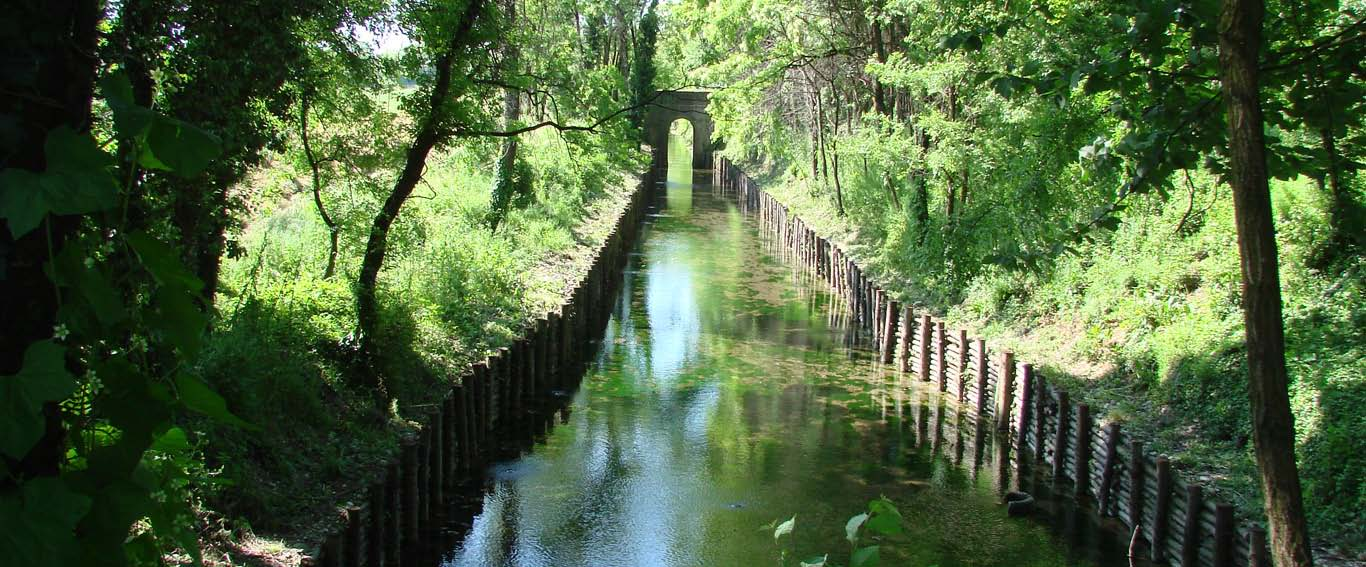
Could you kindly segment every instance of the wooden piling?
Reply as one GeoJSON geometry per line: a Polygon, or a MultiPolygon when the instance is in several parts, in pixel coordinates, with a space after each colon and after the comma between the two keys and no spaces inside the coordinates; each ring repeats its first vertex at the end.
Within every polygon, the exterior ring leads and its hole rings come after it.
{"type": "Polygon", "coordinates": [[[1160,562],[1166,559],[1172,481],[1169,460],[1163,456],[1156,459],[1156,495],[1154,509],[1154,520],[1151,543],[1151,559],[1155,562],[1160,562]]]}
{"type": "Polygon", "coordinates": [[[444,501],[445,474],[444,465],[446,460],[444,438],[444,422],[441,412],[434,412],[428,424],[431,431],[430,438],[431,453],[429,457],[429,493],[431,497],[433,510],[439,510],[440,503],[444,501]]]}
{"type": "Polygon", "coordinates": [[[1112,504],[1112,487],[1117,457],[1118,442],[1121,432],[1121,427],[1119,423],[1112,423],[1107,426],[1107,435],[1098,496],[1098,511],[1101,516],[1109,515],[1109,510],[1112,504]]]}
{"type": "Polygon", "coordinates": [[[1035,376],[1031,365],[1026,364],[1024,370],[1034,384],[1032,390],[1036,391],[1034,407],[1033,426],[1034,457],[1037,462],[1045,461],[1047,449],[1046,436],[1046,419],[1048,403],[1051,397],[1051,390],[1042,376],[1035,376]]]}
{"type": "Polygon", "coordinates": [[[417,449],[418,453],[417,478],[417,485],[416,490],[418,501],[418,525],[423,528],[428,527],[432,512],[430,485],[431,469],[430,471],[431,438],[430,431],[425,429],[419,433],[417,449]]]}
{"type": "Polygon", "coordinates": [[[1126,509],[1128,513],[1131,525],[1137,527],[1143,524],[1143,516],[1145,477],[1145,458],[1143,441],[1131,441],[1129,445],[1130,458],[1128,466],[1129,478],[1128,502],[1126,509]]]}
{"type": "Polygon", "coordinates": [[[1007,351],[1002,354],[1001,371],[999,378],[996,405],[996,427],[999,432],[1009,432],[1014,399],[1014,387],[1015,369],[1014,352],[1007,351]]]}
{"type": "Polygon", "coordinates": [[[1249,531],[1249,567],[1271,567],[1271,563],[1267,546],[1267,535],[1265,530],[1259,526],[1254,526],[1249,531]]]}
{"type": "Polygon", "coordinates": [[[1074,485],[1076,498],[1080,500],[1090,495],[1090,459],[1092,451],[1092,423],[1089,403],[1078,404],[1076,441],[1077,453],[1075,460],[1074,485]]]}
{"type": "Polygon", "coordinates": [[[386,558],[385,567],[399,567],[401,563],[401,545],[404,535],[402,528],[404,517],[404,479],[402,471],[402,453],[400,458],[388,464],[384,483],[385,503],[383,547],[386,558]]]}
{"type": "Polygon", "coordinates": [[[327,536],[319,551],[317,563],[320,567],[342,567],[342,558],[344,546],[342,540],[342,535],[337,533],[332,533],[327,536]]]}
{"type": "Polygon", "coordinates": [[[969,357],[969,345],[967,337],[967,331],[959,328],[957,338],[958,351],[957,378],[957,400],[961,403],[965,401],[966,391],[966,380],[969,357]]]}
{"type": "Polygon", "coordinates": [[[1200,529],[1200,517],[1203,506],[1203,488],[1197,484],[1189,484],[1187,488],[1187,496],[1185,512],[1183,537],[1181,551],[1182,555],[1181,562],[1182,567],[1199,567],[1199,550],[1201,538],[1200,529]]]}
{"type": "Polygon", "coordinates": [[[1055,434],[1053,446],[1054,450],[1052,468],[1052,472],[1055,482],[1064,478],[1065,463],[1067,450],[1067,437],[1071,411],[1068,392],[1059,390],[1058,395],[1055,434]]]}
{"type": "Polygon", "coordinates": [[[884,311],[885,313],[881,343],[882,345],[882,362],[889,365],[892,362],[895,348],[895,330],[898,322],[899,304],[895,301],[891,301],[884,311]]]}
{"type": "Polygon", "coordinates": [[[936,324],[936,360],[938,364],[936,371],[937,380],[940,392],[947,392],[947,377],[946,342],[945,325],[943,321],[938,321],[936,324]]]}
{"type": "Polygon", "coordinates": [[[901,325],[902,331],[899,338],[900,345],[899,349],[898,370],[903,373],[909,371],[910,367],[910,351],[915,320],[912,308],[908,305],[903,307],[902,320],[901,325]]]}
{"type": "Polygon", "coordinates": [[[920,380],[925,381],[931,381],[930,370],[930,352],[931,317],[923,314],[920,320],[919,337],[919,360],[918,371],[920,380]]]}
{"type": "MultiPolygon", "coordinates": [[[[1022,365],[1020,390],[1021,394],[1020,414],[1017,427],[1017,438],[1018,450],[1017,457],[1021,462],[1025,461],[1028,445],[1030,428],[1034,414],[1035,386],[1032,365],[1027,363],[1022,365]]],[[[1034,438],[1035,444],[1039,444],[1038,439],[1034,438]]],[[[1010,364],[1013,368],[1013,360],[1010,364]]]]}
{"type": "Polygon", "coordinates": [[[362,508],[355,506],[348,506],[345,510],[345,528],[343,534],[343,542],[342,565],[349,567],[364,567],[365,555],[364,521],[362,508]]]}
{"type": "Polygon", "coordinates": [[[403,519],[401,526],[403,532],[401,544],[405,547],[411,547],[417,545],[420,539],[419,523],[420,519],[419,486],[419,457],[417,441],[411,438],[405,438],[402,442],[401,450],[402,466],[402,505],[403,519]]]}
{"type": "Polygon", "coordinates": [[[989,374],[988,373],[988,361],[987,357],[986,344],[983,339],[976,339],[976,353],[977,351],[975,374],[976,372],[976,390],[977,394],[976,403],[976,411],[978,416],[985,415],[988,394],[987,390],[989,374]]]}
{"type": "Polygon", "coordinates": [[[459,426],[459,420],[455,394],[453,389],[442,401],[442,410],[444,415],[442,431],[445,447],[446,460],[444,464],[446,487],[451,489],[456,483],[457,473],[460,469],[461,448],[459,444],[457,431],[459,426]]]}
{"type": "Polygon", "coordinates": [[[366,539],[366,552],[367,564],[374,567],[385,565],[385,532],[387,527],[386,516],[390,513],[386,499],[387,478],[386,481],[372,484],[369,490],[367,505],[369,509],[366,539]]]}
{"type": "Polygon", "coordinates": [[[1218,503],[1216,509],[1214,531],[1214,567],[1232,567],[1233,549],[1235,531],[1234,524],[1234,510],[1232,504],[1218,503]]]}

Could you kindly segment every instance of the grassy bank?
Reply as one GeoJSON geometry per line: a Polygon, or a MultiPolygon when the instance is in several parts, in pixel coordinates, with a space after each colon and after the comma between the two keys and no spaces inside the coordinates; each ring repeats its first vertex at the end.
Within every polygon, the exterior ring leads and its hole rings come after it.
{"type": "MultiPolygon", "coordinates": [[[[1192,176],[1189,194],[1163,199],[1154,196],[1130,206],[1118,228],[1034,270],[1010,270],[995,266],[951,266],[953,258],[933,257],[938,241],[971,239],[971,226],[947,227],[918,238],[905,224],[909,214],[885,206],[876,177],[851,174],[844,187],[847,216],[837,216],[829,188],[814,187],[802,176],[771,172],[765,186],[818,230],[842,244],[888,288],[903,291],[903,296],[1035,364],[1042,372],[1145,439],[1153,450],[1173,456],[1179,468],[1218,487],[1218,497],[1238,504],[1247,513],[1260,516],[1261,504],[1251,449],[1238,260],[1230,194],[1211,179],[1192,176]]],[[[1366,529],[1361,512],[1366,505],[1366,359],[1366,260],[1352,256],[1334,258],[1327,230],[1328,204],[1319,188],[1306,181],[1281,182],[1273,188],[1281,261],[1292,400],[1297,425],[1298,455],[1311,526],[1319,543],[1358,558],[1366,549],[1366,529]]]]}
{"type": "Polygon", "coordinates": [[[220,550],[270,563],[288,563],[302,547],[316,542],[340,505],[362,488],[415,422],[471,363],[517,336],[523,326],[559,304],[588,265],[636,182],[629,174],[643,166],[642,155],[615,155],[610,149],[568,144],[556,134],[540,132],[524,137],[523,149],[536,179],[534,196],[523,199],[494,233],[487,226],[492,167],[477,157],[491,154],[476,146],[457,148],[432,158],[417,194],[403,210],[390,237],[389,262],[381,276],[382,333],[376,370],[396,400],[387,413],[373,410],[370,393],[348,390],[343,379],[353,366],[355,304],[351,286],[357,272],[369,219],[390,180],[382,174],[349,177],[326,191],[328,210],[342,228],[337,274],[324,280],[329,237],[299,167],[282,154],[271,167],[255,172],[244,191],[255,208],[238,241],[242,254],[225,263],[219,317],[199,365],[203,376],[220,391],[235,413],[261,429],[255,431],[200,424],[206,467],[199,475],[202,514],[220,550]]]}

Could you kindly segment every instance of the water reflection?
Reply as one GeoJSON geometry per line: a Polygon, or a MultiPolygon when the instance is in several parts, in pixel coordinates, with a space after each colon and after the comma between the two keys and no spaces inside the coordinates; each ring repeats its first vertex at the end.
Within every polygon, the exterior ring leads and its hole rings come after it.
{"type": "Polygon", "coordinates": [[[481,506],[465,534],[441,559],[450,566],[687,565],[777,565],[777,552],[767,523],[797,515],[796,556],[847,557],[844,522],[881,494],[895,499],[905,515],[908,534],[884,547],[884,565],[1124,565],[1115,549],[1067,547],[1042,524],[1008,519],[997,501],[1013,480],[1008,448],[1000,447],[953,403],[874,362],[844,324],[847,319],[821,287],[795,275],[731,200],[714,195],[711,187],[694,183],[686,144],[670,148],[670,180],[628,267],[607,333],[565,419],[528,455],[492,466],[481,506]]]}

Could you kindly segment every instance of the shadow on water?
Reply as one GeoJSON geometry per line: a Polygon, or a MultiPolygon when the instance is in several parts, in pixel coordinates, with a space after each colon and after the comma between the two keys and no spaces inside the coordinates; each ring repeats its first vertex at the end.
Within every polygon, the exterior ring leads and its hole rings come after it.
{"type": "MultiPolygon", "coordinates": [[[[1126,565],[1124,540],[1069,503],[1047,499],[1050,486],[1013,462],[1009,451],[955,402],[876,362],[836,300],[781,258],[781,253],[734,204],[713,194],[706,172],[697,177],[683,158],[660,189],[635,250],[631,253],[607,328],[577,391],[548,402],[539,419],[502,435],[502,450],[447,509],[447,523],[420,564],[457,566],[680,565],[778,565],[770,522],[797,515],[793,540],[800,558],[830,553],[841,565],[849,550],[843,525],[872,499],[886,494],[905,515],[906,534],[883,543],[883,564],[920,566],[1019,565],[1126,565]],[[1043,497],[1035,521],[1008,518],[1000,496],[1021,487],[1043,497]]],[[[682,145],[669,153],[688,155],[682,145]]]]}

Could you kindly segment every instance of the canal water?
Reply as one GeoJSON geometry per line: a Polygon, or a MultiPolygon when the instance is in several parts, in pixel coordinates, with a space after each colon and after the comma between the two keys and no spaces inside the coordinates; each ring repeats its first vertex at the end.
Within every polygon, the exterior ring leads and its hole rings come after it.
{"type": "Polygon", "coordinates": [[[847,565],[851,548],[845,537],[845,522],[885,494],[904,516],[904,534],[879,541],[883,565],[994,566],[1125,565],[1123,542],[1064,505],[1044,520],[1008,518],[1000,503],[1002,490],[1017,487],[989,435],[981,433],[967,414],[915,380],[875,363],[863,337],[856,336],[823,285],[800,276],[734,203],[692,176],[686,142],[670,143],[668,181],[631,257],[600,350],[551,431],[517,458],[491,464],[477,499],[439,558],[445,566],[778,566],[781,545],[795,559],[829,554],[830,565],[847,565]],[[773,523],[795,517],[793,534],[775,542],[773,523]]]}

